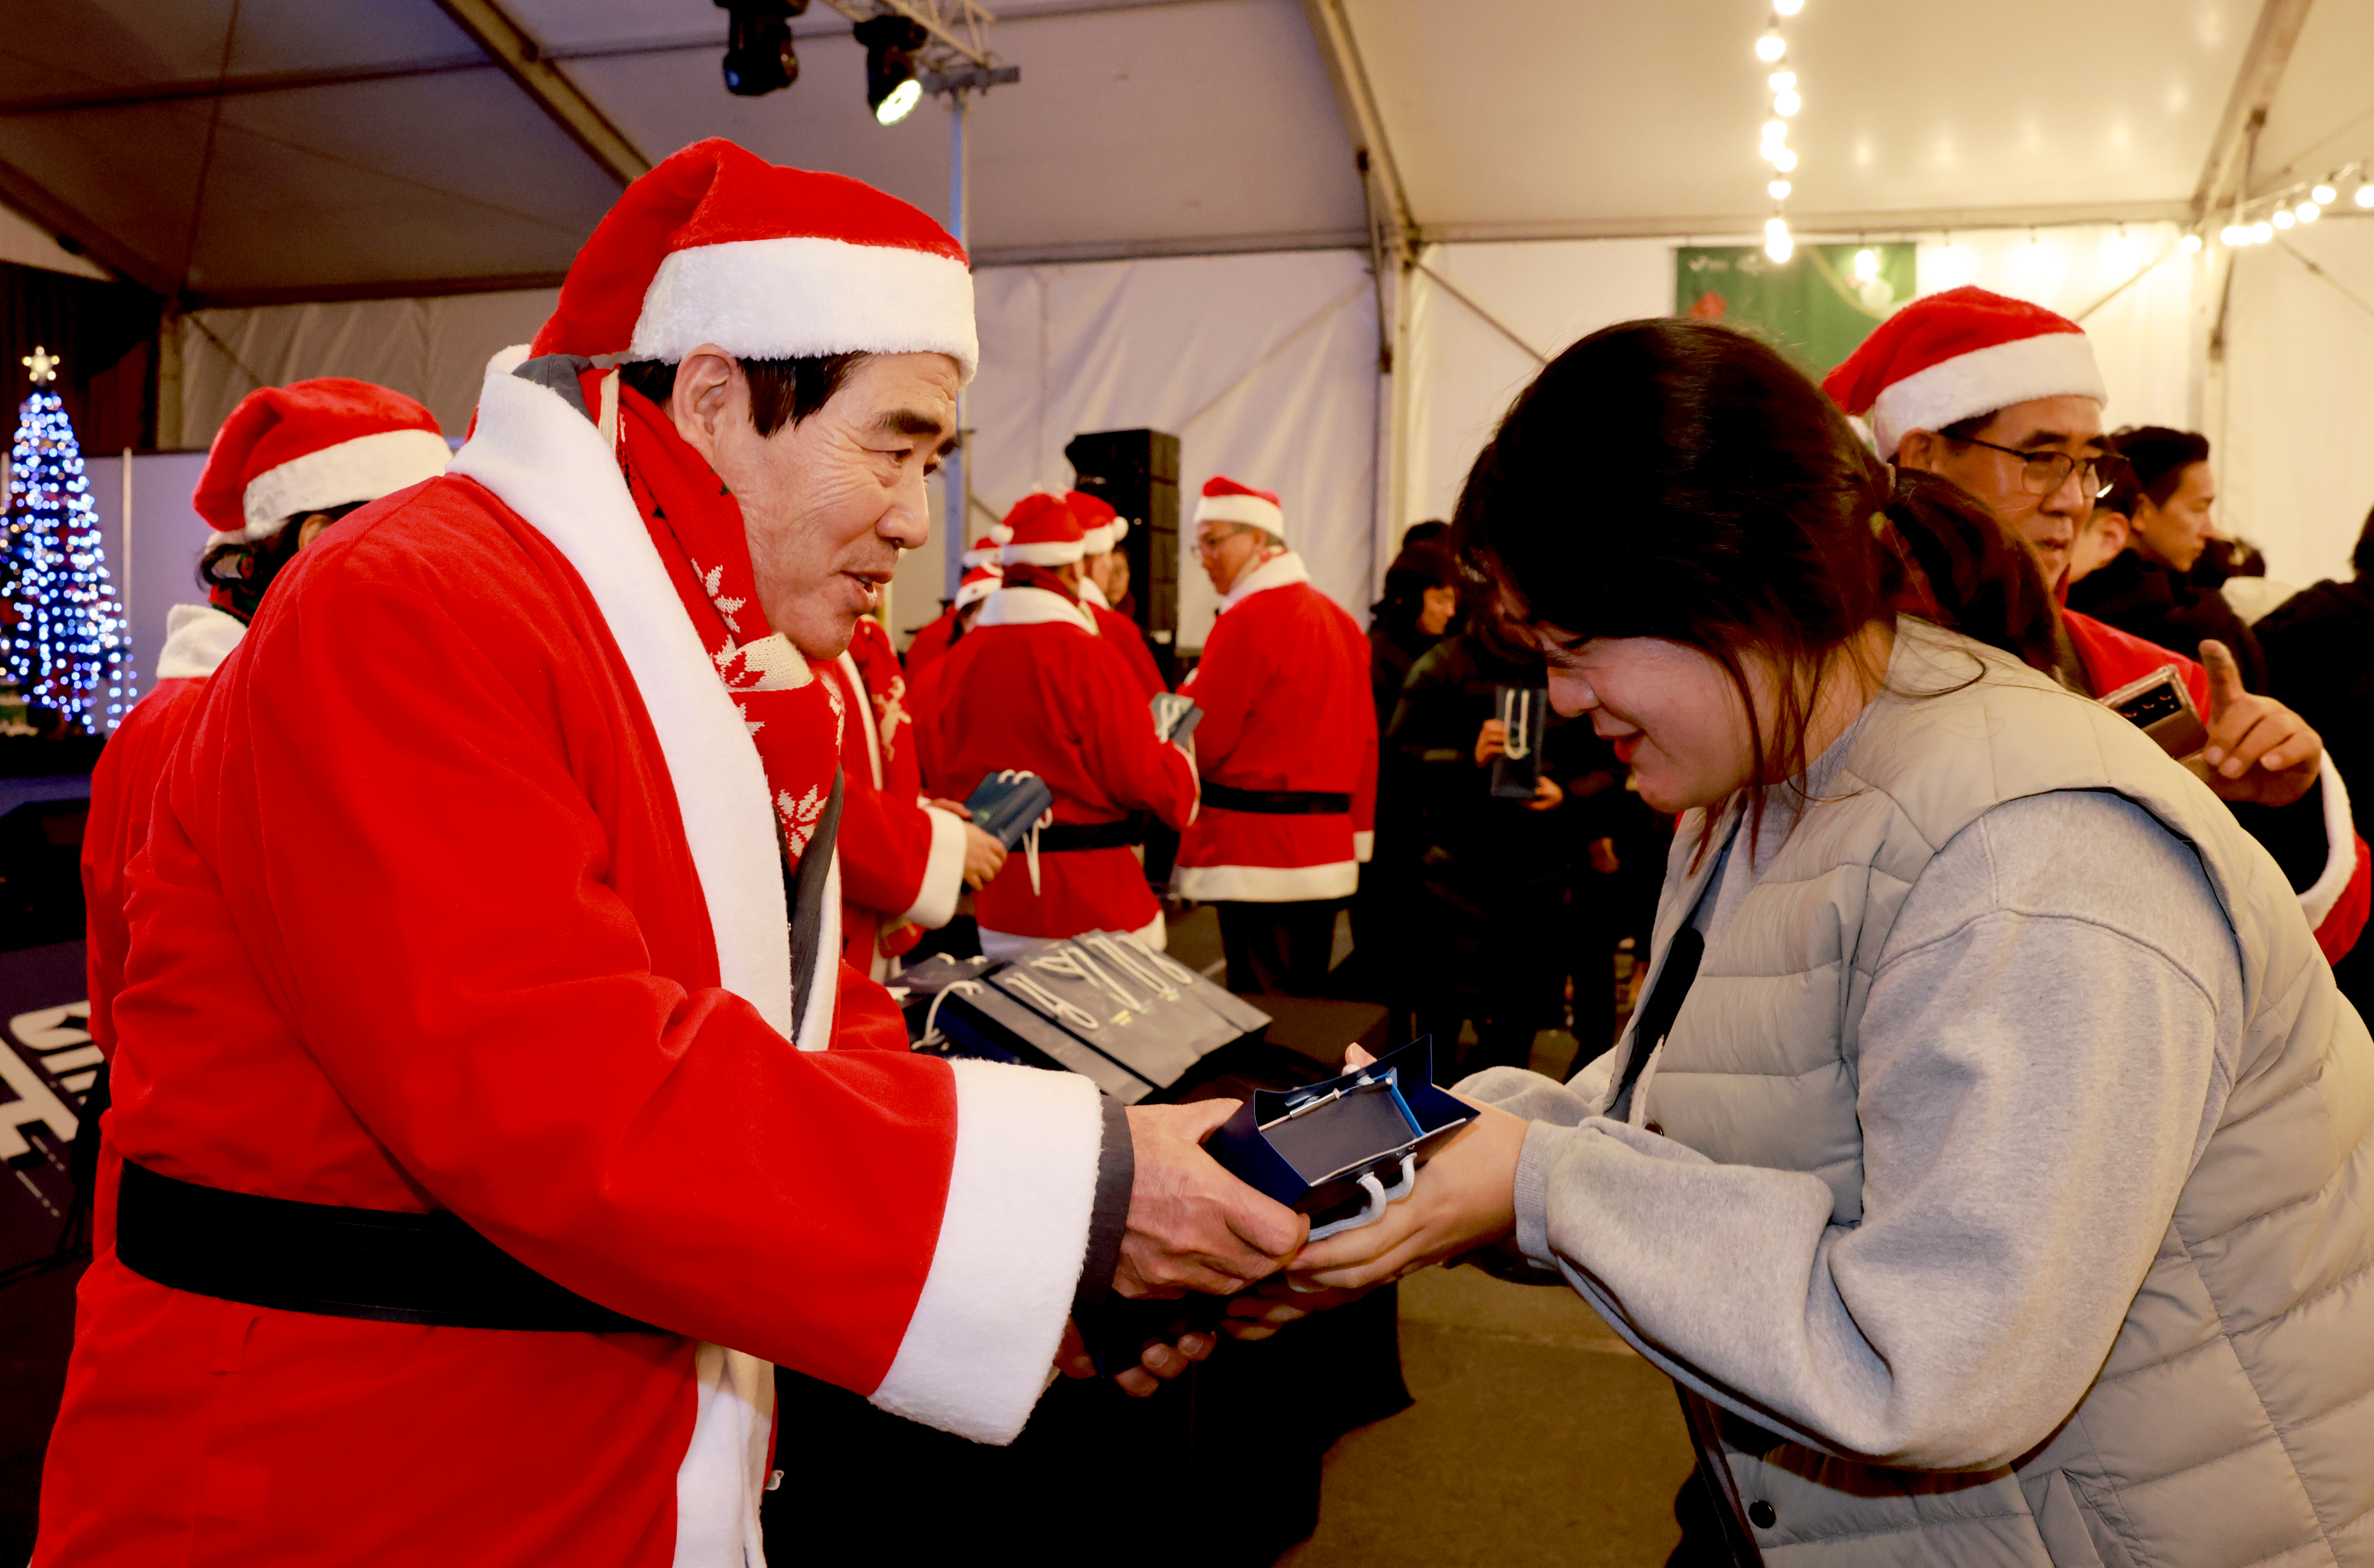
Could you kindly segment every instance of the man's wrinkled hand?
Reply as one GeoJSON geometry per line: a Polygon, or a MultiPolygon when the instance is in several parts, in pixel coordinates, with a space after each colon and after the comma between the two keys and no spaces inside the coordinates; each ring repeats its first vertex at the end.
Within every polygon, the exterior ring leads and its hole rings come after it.
{"type": "Polygon", "coordinates": [[[1126,1229],[1112,1287],[1125,1297],[1178,1296],[1189,1291],[1228,1295],[1276,1271],[1300,1246],[1310,1228],[1308,1219],[1256,1191],[1223,1169],[1200,1144],[1235,1112],[1240,1101],[1216,1100],[1184,1105],[1128,1107],[1135,1170],[1126,1229]]]}
{"type": "Polygon", "coordinates": [[[1007,851],[998,839],[968,822],[964,826],[965,850],[963,879],[966,885],[978,892],[999,873],[1007,858],[1007,851]]]}
{"type": "Polygon", "coordinates": [[[2234,656],[2220,640],[2202,641],[2199,650],[2210,688],[2209,738],[2199,756],[2199,774],[2221,800],[2280,806],[2297,802],[2316,784],[2324,750],[2321,736],[2294,711],[2273,699],[2247,693],[2234,656]]]}
{"type": "MultiPolygon", "coordinates": [[[[1112,1378],[1116,1385],[1132,1397],[1144,1398],[1156,1392],[1162,1382],[1175,1378],[1210,1355],[1217,1342],[1208,1334],[1187,1333],[1174,1345],[1156,1344],[1144,1351],[1139,1366],[1125,1369],[1112,1378]]],[[[1055,1362],[1056,1369],[1068,1378],[1084,1379],[1098,1375],[1095,1363],[1075,1322],[1067,1319],[1055,1362]]]]}

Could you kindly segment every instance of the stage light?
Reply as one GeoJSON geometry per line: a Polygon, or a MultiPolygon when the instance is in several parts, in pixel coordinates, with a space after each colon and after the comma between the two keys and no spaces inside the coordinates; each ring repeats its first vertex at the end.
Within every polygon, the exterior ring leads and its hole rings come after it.
{"type": "Polygon", "coordinates": [[[799,67],[790,30],[790,18],[805,12],[808,0],[715,0],[730,13],[728,47],[723,62],[723,76],[730,94],[757,97],[792,86],[798,78],[799,67]]]}
{"type": "Polygon", "coordinates": [[[2251,226],[2250,230],[2251,243],[2262,243],[2270,241],[2273,237],[2273,230],[2268,223],[2262,220],[2251,226]]]}
{"type": "Polygon", "coordinates": [[[852,29],[857,41],[867,50],[865,72],[867,101],[879,123],[887,125],[900,122],[914,107],[923,94],[912,54],[929,36],[920,24],[900,15],[884,14],[858,22],[852,29]]]}
{"type": "Polygon", "coordinates": [[[1776,179],[1769,183],[1768,192],[1771,198],[1777,201],[1788,199],[1793,188],[1789,181],[1776,179]]]}
{"type": "Polygon", "coordinates": [[[2374,182],[2366,182],[2359,185],[2354,194],[2353,198],[2355,205],[2361,208],[2374,208],[2374,182]]]}
{"type": "Polygon", "coordinates": [[[2294,213],[2287,209],[2277,209],[2271,216],[2273,227],[2278,230],[2286,230],[2293,227],[2295,222],[2294,213]]]}
{"type": "Polygon", "coordinates": [[[2311,201],[2320,205],[2332,205],[2337,198],[2338,193],[2334,185],[2329,182],[2320,182],[2311,190],[2311,201]]]}
{"type": "Polygon", "coordinates": [[[1777,63],[1784,57],[1786,51],[1785,42],[1777,32],[1768,32],[1757,39],[1755,47],[1757,57],[1768,63],[1777,63]]]}
{"type": "Polygon", "coordinates": [[[1773,107],[1776,113],[1784,117],[1792,117],[1802,110],[1802,97],[1793,91],[1785,91],[1776,95],[1773,107]]]}
{"type": "Polygon", "coordinates": [[[1869,281],[1878,276],[1879,271],[1879,259],[1875,250],[1864,248],[1858,250],[1853,259],[1853,274],[1859,281],[1869,281]]]}
{"type": "Polygon", "coordinates": [[[1768,80],[1769,87],[1775,94],[1795,90],[1797,84],[1797,75],[1792,71],[1780,71],[1772,74],[1768,80]]]}
{"type": "Polygon", "coordinates": [[[2187,254],[2197,253],[2203,247],[2202,238],[2198,233],[2187,232],[2180,240],[2180,249],[2187,254]]]}

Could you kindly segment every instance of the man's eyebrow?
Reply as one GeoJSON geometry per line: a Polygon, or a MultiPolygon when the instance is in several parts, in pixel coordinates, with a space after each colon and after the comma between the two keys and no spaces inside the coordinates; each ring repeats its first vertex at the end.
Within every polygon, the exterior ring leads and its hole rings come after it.
{"type": "Polygon", "coordinates": [[[2072,434],[2047,430],[2033,433],[2018,444],[2021,451],[2039,451],[2072,442],[2104,451],[2109,451],[2106,438],[2097,435],[2080,438],[2072,434]]]}
{"type": "Polygon", "coordinates": [[[944,437],[950,442],[955,439],[942,420],[932,415],[912,409],[894,409],[878,415],[873,422],[873,427],[877,433],[920,437],[944,437]]]}

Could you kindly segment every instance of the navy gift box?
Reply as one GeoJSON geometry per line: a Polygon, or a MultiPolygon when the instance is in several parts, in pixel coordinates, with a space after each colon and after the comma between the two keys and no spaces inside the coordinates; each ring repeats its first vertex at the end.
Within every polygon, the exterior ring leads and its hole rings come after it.
{"type": "Polygon", "coordinates": [[[1205,1144],[1217,1162],[1250,1185],[1312,1219],[1312,1240],[1381,1219],[1387,1204],[1407,1195],[1414,1178],[1416,1151],[1425,1143],[1475,1118],[1476,1110],[1432,1083],[1430,1039],[1421,1038],[1353,1071],[1292,1091],[1257,1090],[1205,1144]]]}
{"type": "Polygon", "coordinates": [[[1052,807],[1052,790],[1034,772],[1008,769],[991,774],[981,782],[965,802],[973,824],[996,839],[1010,851],[1052,807]]]}

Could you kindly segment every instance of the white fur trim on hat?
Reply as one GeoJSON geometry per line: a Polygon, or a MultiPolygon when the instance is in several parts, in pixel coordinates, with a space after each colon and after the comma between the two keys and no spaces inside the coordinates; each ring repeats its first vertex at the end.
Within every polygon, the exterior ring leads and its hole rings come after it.
{"type": "Polygon", "coordinates": [[[1117,548],[1126,534],[1129,527],[1127,521],[1116,518],[1109,522],[1082,530],[1087,554],[1091,556],[1108,554],[1117,548]]]}
{"type": "Polygon", "coordinates": [[[1257,497],[1243,495],[1224,495],[1201,497],[1193,520],[1195,525],[1209,521],[1237,523],[1263,529],[1283,540],[1286,536],[1283,510],[1279,506],[1257,497]]]}
{"type": "Polygon", "coordinates": [[[1026,564],[1049,568],[1079,562],[1087,553],[1084,542],[1075,540],[1031,543],[1009,543],[1001,546],[998,558],[1005,565],[1026,564]]]}
{"type": "Polygon", "coordinates": [[[208,544],[252,542],[277,533],[291,517],[384,496],[444,473],[452,454],[442,437],[432,430],[410,428],[381,431],[319,449],[259,474],[244,487],[241,509],[247,526],[241,532],[211,533],[208,544]]]}
{"type": "Polygon", "coordinates": [[[958,260],[899,247],[862,245],[819,236],[734,241],[689,248],[665,256],[645,295],[631,339],[629,357],[676,362],[705,343],[753,358],[812,357],[842,353],[939,352],[958,359],[964,380],[970,380],[979,360],[971,274],[958,260]]]}
{"type": "Polygon", "coordinates": [[[1880,454],[1893,460],[1904,434],[1915,429],[1937,430],[1958,421],[1990,414],[2023,402],[2064,395],[2084,396],[2106,404],[2108,395],[2087,338],[2082,333],[2051,332],[2006,342],[1946,359],[1886,387],[1876,397],[1870,417],[1880,454]]]}

